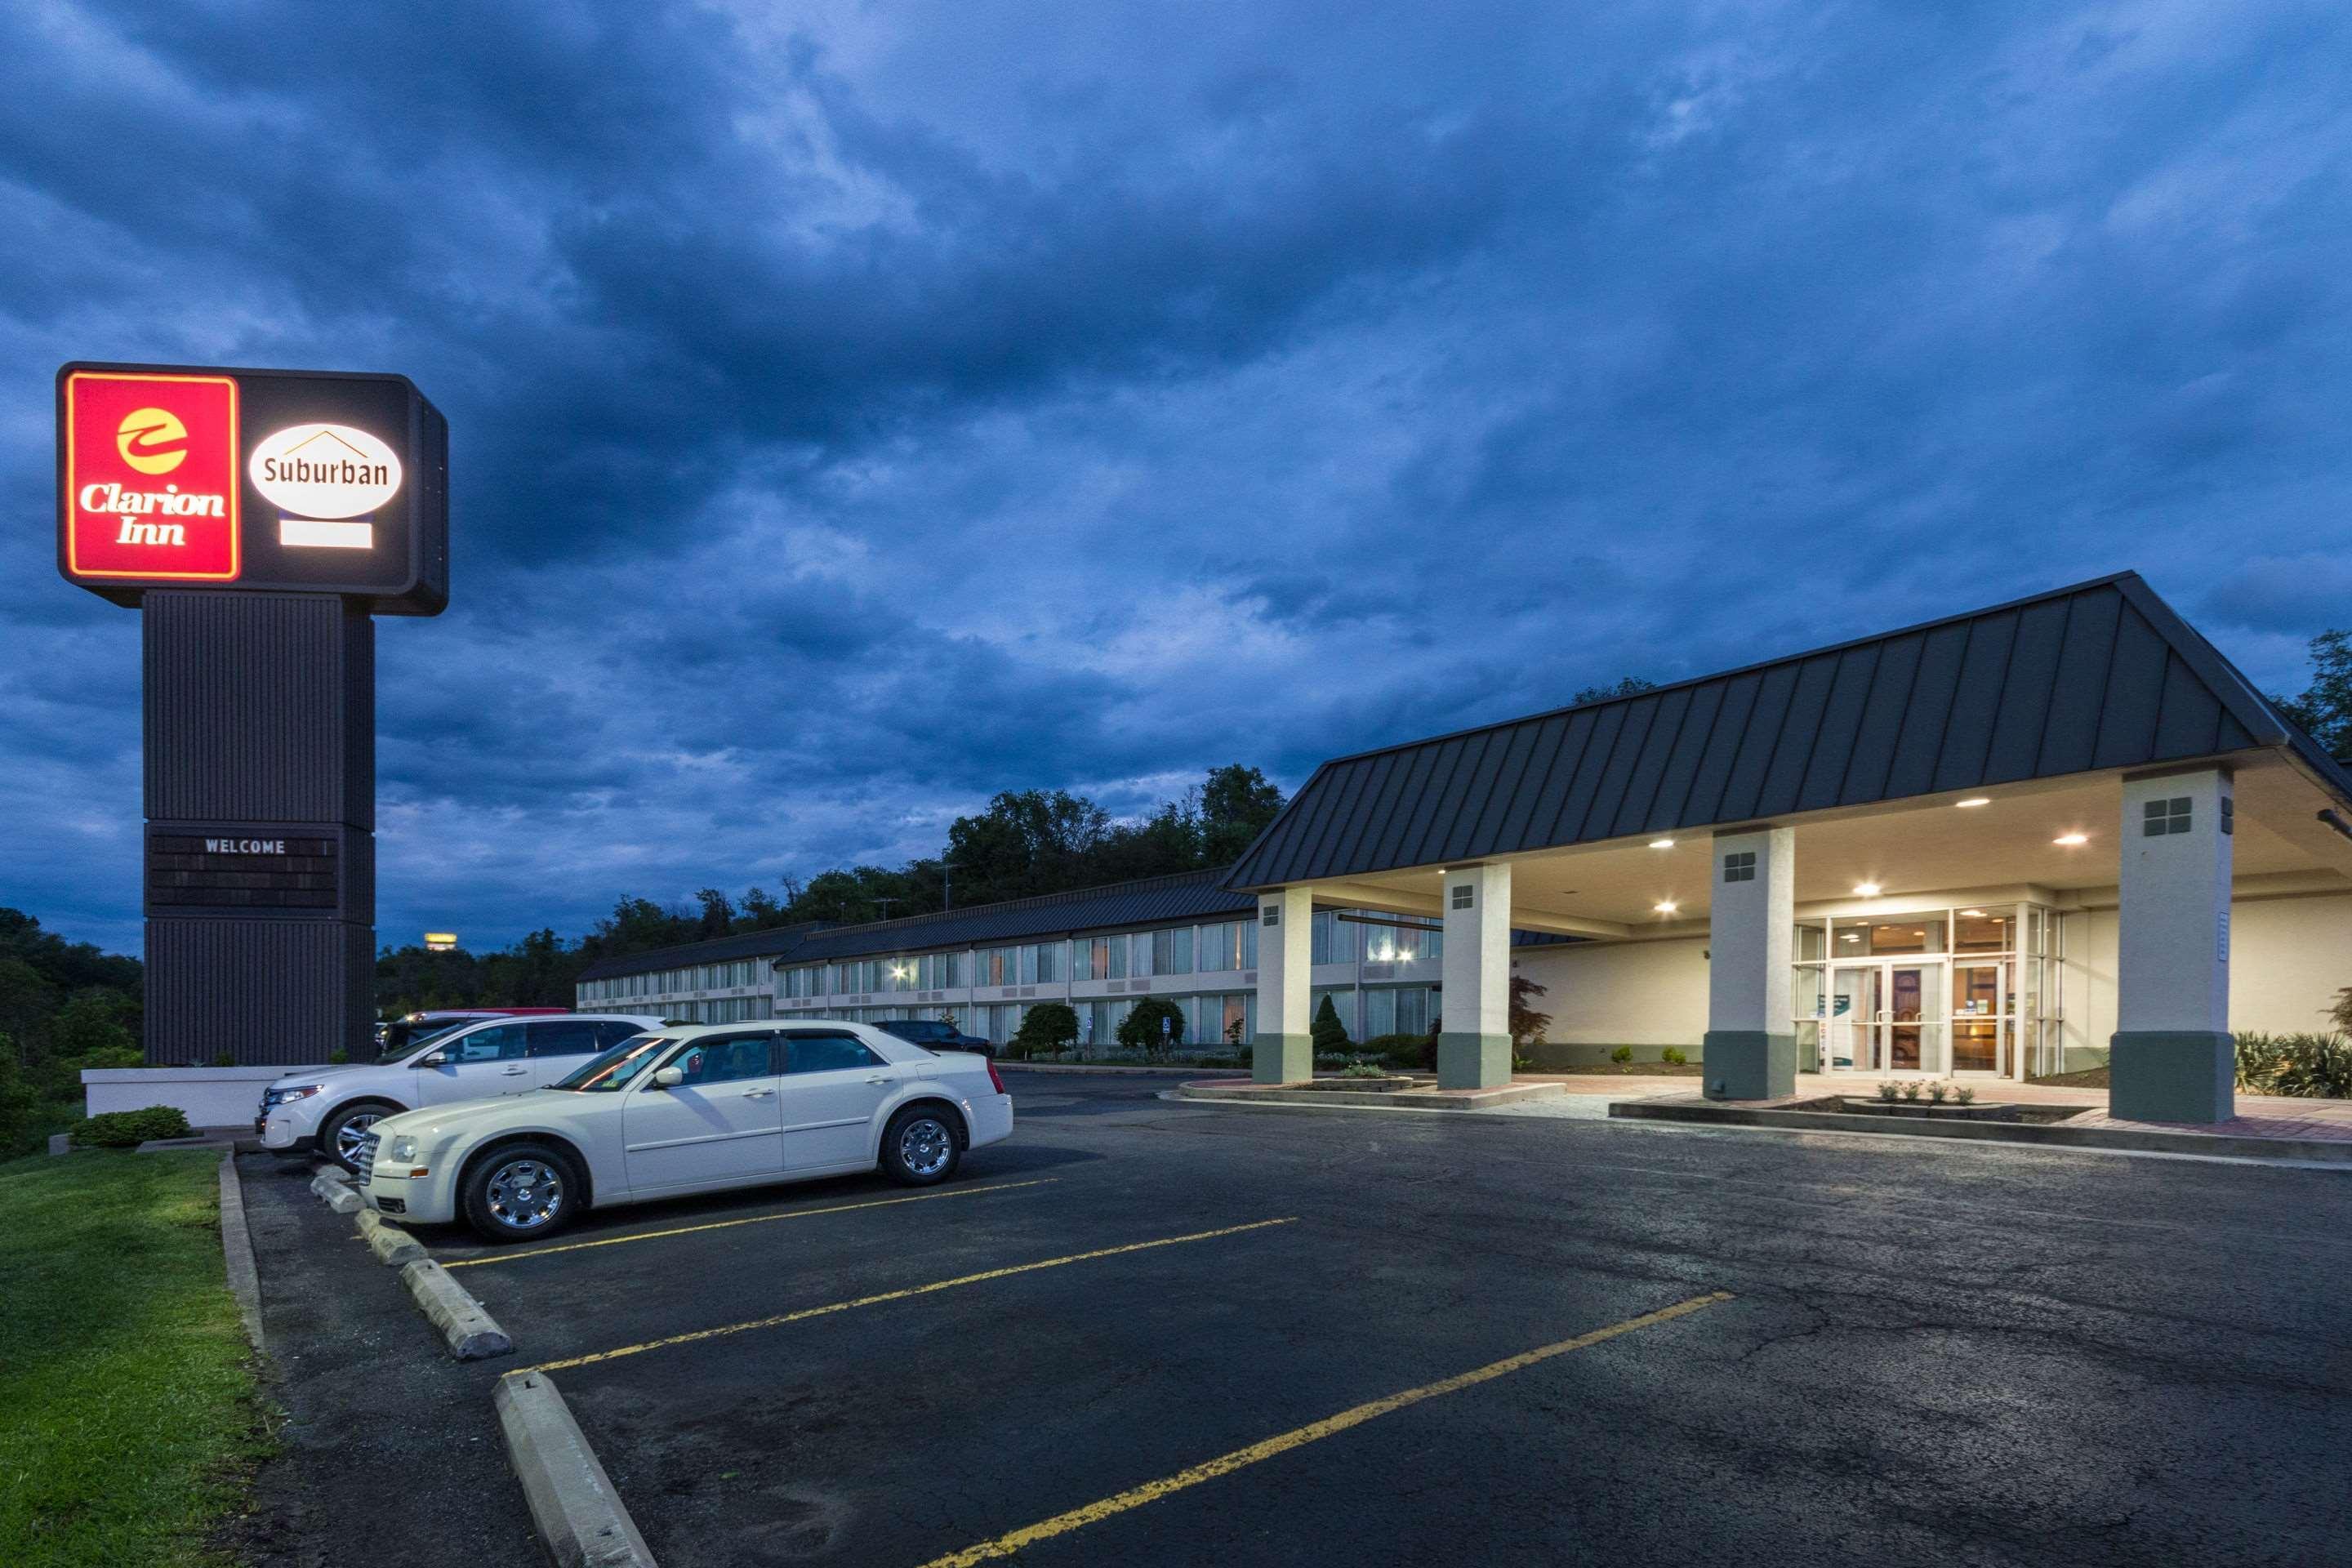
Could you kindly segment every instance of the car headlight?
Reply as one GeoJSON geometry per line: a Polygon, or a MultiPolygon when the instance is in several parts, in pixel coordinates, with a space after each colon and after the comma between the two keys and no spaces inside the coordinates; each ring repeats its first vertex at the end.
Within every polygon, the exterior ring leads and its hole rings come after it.
{"type": "Polygon", "coordinates": [[[313,1096],[321,1091],[324,1086],[318,1084],[310,1084],[274,1089],[269,1092],[273,1103],[284,1103],[313,1096]]]}
{"type": "Polygon", "coordinates": [[[416,1137],[410,1135],[397,1135],[393,1139],[390,1150],[390,1158],[394,1162],[413,1162],[417,1156],[418,1145],[416,1137]]]}

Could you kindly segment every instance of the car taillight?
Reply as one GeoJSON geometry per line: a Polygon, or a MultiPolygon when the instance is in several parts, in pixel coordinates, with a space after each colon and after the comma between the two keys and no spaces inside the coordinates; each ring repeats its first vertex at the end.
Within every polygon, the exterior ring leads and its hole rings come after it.
{"type": "Polygon", "coordinates": [[[994,1092],[1001,1095],[1009,1092],[992,1059],[983,1058],[983,1063],[994,1092]]]}

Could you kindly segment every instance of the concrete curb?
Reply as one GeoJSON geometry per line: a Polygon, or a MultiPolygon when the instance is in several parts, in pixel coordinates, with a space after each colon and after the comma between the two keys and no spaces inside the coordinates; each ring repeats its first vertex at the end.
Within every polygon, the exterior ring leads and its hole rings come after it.
{"type": "Polygon", "coordinates": [[[1467,1111],[1528,1100],[1556,1098],[1566,1094],[1564,1086],[1549,1082],[1509,1085],[1490,1089],[1465,1091],[1416,1090],[1367,1091],[1276,1088],[1264,1089],[1191,1081],[1179,1087],[1179,1095],[1189,1100],[1223,1103],[1327,1105],[1382,1109],[1404,1109],[1467,1111]]]}
{"type": "Polygon", "coordinates": [[[519,1373],[499,1379],[493,1394],[512,1468],[521,1484],[541,1540],[557,1568],[654,1568],[655,1559],[554,1384],[542,1373],[519,1373]]]}
{"type": "Polygon", "coordinates": [[[483,1359],[511,1353],[514,1348],[510,1339],[478,1301],[457,1287],[439,1264],[425,1258],[401,1267],[400,1278],[428,1319],[440,1330],[454,1357],[461,1361],[483,1359]]]}
{"type": "Polygon", "coordinates": [[[228,1288],[236,1302],[245,1333],[257,1355],[265,1352],[257,1267],[242,1196],[240,1177],[235,1163],[236,1154],[234,1149],[225,1152],[219,1168],[220,1224],[228,1288]]]}
{"type": "Polygon", "coordinates": [[[330,1208],[338,1215],[352,1215],[363,1206],[360,1194],[350,1187],[347,1176],[337,1167],[328,1167],[315,1174],[310,1184],[311,1193],[324,1200],[330,1208]]]}
{"type": "Polygon", "coordinates": [[[382,1263],[396,1268],[426,1258],[427,1254],[423,1245],[404,1230],[384,1225],[376,1212],[362,1208],[355,1216],[355,1224],[361,1237],[382,1263]]]}
{"type": "Polygon", "coordinates": [[[1838,1131],[2102,1151],[2352,1165],[2352,1143],[2315,1140],[2234,1136],[2130,1128],[2072,1127],[2065,1124],[1911,1120],[1724,1104],[1705,1104],[1678,1099],[1619,1100],[1610,1106],[1611,1119],[1808,1131],[1838,1131]]]}

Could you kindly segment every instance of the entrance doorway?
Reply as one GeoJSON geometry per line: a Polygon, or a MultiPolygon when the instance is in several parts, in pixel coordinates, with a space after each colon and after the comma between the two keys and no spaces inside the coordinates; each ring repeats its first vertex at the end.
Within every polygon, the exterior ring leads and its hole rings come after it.
{"type": "Polygon", "coordinates": [[[1831,973],[1822,1033],[1825,1069],[1861,1073],[1918,1072],[1940,1075],[1949,1070],[1945,1047],[1940,963],[1889,961],[1834,965],[1831,973]]]}

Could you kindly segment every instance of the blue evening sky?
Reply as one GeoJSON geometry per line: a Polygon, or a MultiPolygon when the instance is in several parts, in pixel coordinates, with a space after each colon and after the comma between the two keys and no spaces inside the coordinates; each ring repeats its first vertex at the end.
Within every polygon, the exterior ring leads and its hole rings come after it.
{"type": "Polygon", "coordinates": [[[933,850],[950,819],[1002,789],[1058,784],[1130,812],[1235,759],[1295,785],[1324,755],[1542,708],[1623,673],[1674,679],[2134,566],[2266,687],[2301,689],[2305,638],[2352,620],[2350,19],[2331,4],[1182,4],[304,5],[26,1],[0,17],[0,897],[77,937],[138,951],[138,621],[54,574],[51,374],[70,357],[404,371],[453,424],[455,603],[443,618],[381,623],[380,941],[449,925],[479,949],[544,923],[574,933],[624,892],[664,899],[933,850]]]}

